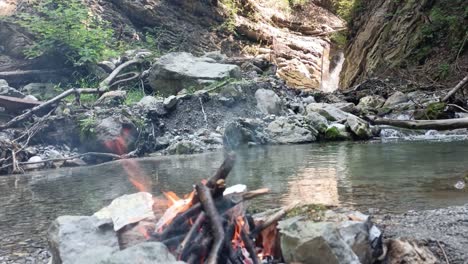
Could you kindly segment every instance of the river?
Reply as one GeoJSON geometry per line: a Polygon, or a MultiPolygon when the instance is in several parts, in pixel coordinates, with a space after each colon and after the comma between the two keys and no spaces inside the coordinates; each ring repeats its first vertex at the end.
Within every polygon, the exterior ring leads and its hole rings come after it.
{"type": "MultiPolygon", "coordinates": [[[[391,142],[363,142],[321,143],[305,145],[272,146],[244,149],[237,152],[237,163],[229,179],[228,184],[244,183],[251,189],[266,187],[271,188],[271,194],[255,200],[251,207],[258,210],[285,205],[296,200],[305,202],[335,204],[352,207],[366,211],[371,207],[386,213],[395,213],[411,210],[427,209],[466,204],[468,200],[468,192],[457,190],[452,186],[468,171],[468,141],[442,142],[404,142],[391,142]]],[[[222,152],[179,157],[175,156],[138,159],[133,161],[115,162],[89,167],[69,168],[38,172],[21,176],[18,180],[11,176],[0,178],[0,255],[7,254],[29,252],[36,247],[44,247],[46,229],[58,215],[89,215],[103,207],[116,197],[137,191],[128,178],[137,179],[156,196],[169,189],[181,195],[189,192],[193,183],[210,176],[223,160],[222,152]]]]}

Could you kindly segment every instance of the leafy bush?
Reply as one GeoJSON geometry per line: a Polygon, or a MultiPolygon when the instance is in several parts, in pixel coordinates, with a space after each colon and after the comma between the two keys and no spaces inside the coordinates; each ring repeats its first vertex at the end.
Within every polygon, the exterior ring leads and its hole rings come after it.
{"type": "Polygon", "coordinates": [[[360,0],[334,0],[334,6],[336,10],[337,15],[341,17],[341,18],[349,23],[351,22],[353,15],[361,6],[360,0]]]}
{"type": "Polygon", "coordinates": [[[80,0],[44,0],[34,5],[34,13],[24,13],[19,15],[19,24],[35,35],[37,40],[33,46],[27,51],[25,55],[31,58],[37,57],[43,54],[57,54],[64,55],[71,62],[76,65],[81,65],[90,62],[96,62],[108,56],[115,55],[111,49],[113,32],[109,25],[99,17],[93,14],[89,8],[80,0]]]}

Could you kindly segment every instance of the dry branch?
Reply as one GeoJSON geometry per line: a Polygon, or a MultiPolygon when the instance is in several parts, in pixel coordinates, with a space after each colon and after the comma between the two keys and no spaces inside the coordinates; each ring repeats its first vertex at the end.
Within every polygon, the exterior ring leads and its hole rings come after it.
{"type": "Polygon", "coordinates": [[[277,212],[268,217],[264,222],[256,226],[254,230],[252,230],[250,235],[251,237],[255,237],[262,232],[262,231],[283,218],[287,213],[296,207],[300,203],[296,202],[282,208],[277,212]]]}
{"type": "Polygon", "coordinates": [[[387,119],[372,117],[367,117],[373,124],[382,125],[386,125],[410,129],[422,129],[445,130],[449,130],[463,128],[468,128],[468,118],[443,119],[437,120],[399,120],[387,119]]]}
{"type": "Polygon", "coordinates": [[[225,235],[224,230],[222,224],[222,220],[219,214],[215,204],[211,195],[211,191],[206,186],[202,184],[198,184],[196,187],[197,193],[204,210],[208,217],[211,223],[213,234],[214,239],[212,247],[209,255],[206,262],[208,264],[217,264],[221,251],[223,247],[225,235]]]}
{"type": "Polygon", "coordinates": [[[445,102],[450,98],[460,89],[466,84],[468,83],[468,75],[467,75],[451,90],[449,92],[442,100],[442,102],[445,102]]]}

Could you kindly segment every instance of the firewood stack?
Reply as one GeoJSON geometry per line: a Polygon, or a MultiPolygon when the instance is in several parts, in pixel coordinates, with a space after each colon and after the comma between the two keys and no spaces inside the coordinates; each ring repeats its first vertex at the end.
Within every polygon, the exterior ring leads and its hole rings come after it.
{"type": "MultiPolygon", "coordinates": [[[[232,264],[251,263],[256,264],[261,262],[258,256],[262,251],[255,246],[255,240],[262,230],[276,222],[273,218],[257,226],[249,215],[245,214],[242,204],[245,201],[267,193],[269,189],[261,189],[253,191],[223,195],[226,188],[225,181],[235,162],[235,156],[228,153],[225,161],[213,176],[203,183],[196,184],[194,188],[194,194],[187,209],[178,213],[170,222],[159,228],[151,235],[151,239],[164,243],[177,258],[188,263],[203,263],[207,264],[226,263],[232,264]]],[[[273,216],[277,220],[285,214],[273,216]]]]}

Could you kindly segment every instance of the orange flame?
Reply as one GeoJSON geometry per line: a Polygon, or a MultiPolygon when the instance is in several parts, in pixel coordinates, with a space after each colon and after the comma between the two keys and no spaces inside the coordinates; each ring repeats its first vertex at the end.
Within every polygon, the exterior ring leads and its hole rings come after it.
{"type": "Polygon", "coordinates": [[[244,243],[241,237],[241,233],[244,228],[245,222],[244,223],[244,219],[242,216],[238,216],[236,219],[235,230],[234,235],[231,241],[232,243],[233,248],[235,249],[239,247],[245,247],[244,244],[244,243]]]}
{"type": "Polygon", "coordinates": [[[184,197],[184,199],[179,198],[175,193],[171,192],[165,192],[163,193],[168,200],[168,204],[169,208],[165,212],[156,225],[156,230],[161,231],[163,227],[171,223],[176,216],[181,213],[187,210],[192,206],[192,202],[195,195],[195,191],[193,191],[184,197]]]}

